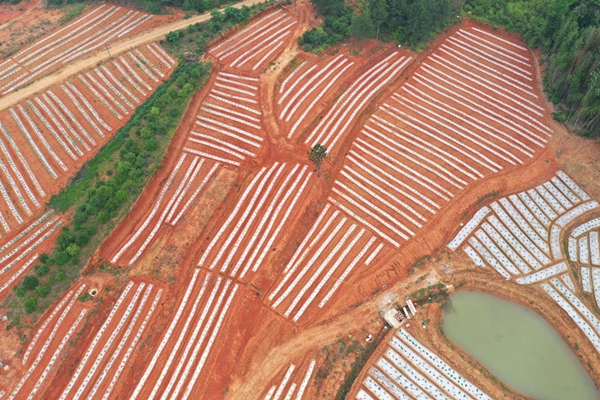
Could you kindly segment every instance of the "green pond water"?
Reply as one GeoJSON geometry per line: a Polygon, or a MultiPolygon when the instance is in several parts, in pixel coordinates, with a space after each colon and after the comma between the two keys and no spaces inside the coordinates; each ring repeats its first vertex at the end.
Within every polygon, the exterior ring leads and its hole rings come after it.
{"type": "Polygon", "coordinates": [[[600,392],[580,361],[571,349],[548,322],[535,312],[516,303],[483,292],[469,291],[452,294],[444,312],[442,323],[445,334],[460,347],[471,355],[508,386],[523,394],[537,399],[550,400],[577,400],[600,399],[600,392]]]}

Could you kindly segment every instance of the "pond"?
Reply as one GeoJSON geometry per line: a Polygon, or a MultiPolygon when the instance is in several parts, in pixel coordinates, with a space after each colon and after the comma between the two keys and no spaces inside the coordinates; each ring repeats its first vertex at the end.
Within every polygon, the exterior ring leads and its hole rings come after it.
{"type": "Polygon", "coordinates": [[[550,400],[575,400],[600,399],[600,392],[580,361],[563,339],[545,319],[533,311],[514,302],[484,292],[469,291],[452,294],[443,313],[442,326],[447,337],[476,359],[506,385],[523,394],[537,399],[550,400]]]}

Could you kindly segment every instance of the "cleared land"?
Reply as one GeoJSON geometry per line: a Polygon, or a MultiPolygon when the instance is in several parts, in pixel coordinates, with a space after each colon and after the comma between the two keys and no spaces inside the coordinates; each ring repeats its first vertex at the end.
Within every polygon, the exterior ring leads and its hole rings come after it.
{"type": "MultiPolygon", "coordinates": [[[[453,352],[445,351],[435,333],[424,333],[418,320],[409,330],[387,333],[377,313],[417,290],[446,279],[450,274],[427,267],[426,274],[408,276],[409,267],[455,237],[448,246],[462,259],[456,283],[482,279],[517,294],[520,287],[543,298],[543,309],[561,310],[582,329],[564,328],[576,338],[588,337],[582,347],[599,347],[600,323],[580,290],[592,293],[600,280],[597,202],[562,171],[557,173],[555,129],[538,84],[537,59],[517,38],[466,20],[432,43],[432,51],[419,55],[377,42],[365,42],[362,52],[353,53],[345,46],[318,57],[296,49],[295,38],[308,27],[312,10],[300,2],[297,7],[273,7],[210,46],[207,55],[215,64],[208,84],[196,94],[169,147],[162,166],[125,219],[116,227],[91,260],[84,277],[46,316],[28,342],[7,393],[30,393],[51,398],[186,398],[204,392],[206,398],[316,399],[336,392],[354,360],[368,360],[349,393],[360,399],[430,396],[457,398],[504,398],[503,389],[453,352]],[[121,288],[108,293],[99,304],[73,301],[90,287],[102,287],[106,280],[121,288]],[[306,160],[306,152],[317,142],[329,148],[329,157],[318,174],[306,160]],[[120,283],[98,270],[106,261],[132,277],[120,283]],[[581,283],[571,278],[569,260],[579,262],[581,283]],[[365,345],[366,333],[373,333],[377,349],[365,345]],[[80,334],[81,319],[98,306],[80,334]],[[72,337],[79,337],[74,346],[64,345],[72,337]],[[565,255],[562,240],[569,245],[565,255]]],[[[51,90],[77,117],[72,120],[56,101],[33,99],[0,114],[0,120],[13,136],[27,128],[37,153],[25,138],[16,142],[36,177],[56,174],[59,182],[85,157],[86,132],[98,143],[116,128],[174,66],[173,58],[155,44],[141,47],[51,90]],[[82,154],[64,137],[62,146],[51,132],[70,135],[82,154]],[[41,103],[56,115],[57,125],[41,103]]],[[[17,193],[7,193],[14,206],[1,210],[10,229],[25,211],[17,193]]],[[[21,257],[13,271],[26,270],[30,252],[21,257]]],[[[17,167],[33,192],[35,186],[25,167],[17,167]]],[[[32,210],[24,187],[20,187],[24,203],[32,210]]],[[[596,351],[587,356],[596,364],[596,351]]]]}
{"type": "Polygon", "coordinates": [[[5,95],[71,62],[83,57],[99,48],[128,35],[135,34],[146,28],[145,23],[152,19],[152,15],[129,9],[111,5],[104,4],[93,9],[74,21],[37,41],[0,63],[0,94],[5,95]]]}

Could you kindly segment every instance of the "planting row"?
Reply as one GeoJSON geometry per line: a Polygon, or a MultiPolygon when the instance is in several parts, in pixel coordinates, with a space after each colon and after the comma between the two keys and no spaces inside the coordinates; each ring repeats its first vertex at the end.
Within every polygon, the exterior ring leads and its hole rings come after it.
{"type": "Polygon", "coordinates": [[[368,374],[362,384],[356,396],[358,400],[371,400],[375,399],[386,400],[415,398],[420,399],[434,398],[439,399],[477,399],[492,400],[489,396],[465,378],[433,352],[425,347],[406,331],[402,329],[393,336],[384,354],[368,370],[368,374]]]}
{"type": "Polygon", "coordinates": [[[263,167],[251,180],[225,221],[220,225],[220,229],[208,245],[203,250],[198,265],[213,269],[218,268],[222,273],[226,273],[233,277],[244,277],[249,272],[255,272],[263,263],[273,245],[283,234],[282,230],[289,226],[300,213],[304,198],[311,186],[310,182],[316,179],[309,166],[276,162],[269,167],[263,167]]]}
{"type": "Polygon", "coordinates": [[[568,240],[569,260],[589,265],[600,266],[600,235],[598,229],[600,226],[600,219],[597,218],[579,226],[574,230],[568,240]]]}
{"type": "Polygon", "coordinates": [[[157,236],[161,227],[165,225],[174,226],[185,214],[191,205],[216,174],[219,166],[214,161],[202,158],[184,152],[157,197],[151,209],[147,210],[145,218],[141,220],[130,237],[112,258],[111,262],[115,264],[122,260],[128,265],[134,264],[157,236]]]}
{"type": "Polygon", "coordinates": [[[61,226],[64,222],[62,218],[49,212],[48,212],[25,228],[17,235],[3,246],[0,250],[0,296],[4,296],[8,291],[12,287],[20,280],[38,259],[39,254],[41,254],[52,246],[61,226]]]}
{"type": "Polygon", "coordinates": [[[278,400],[282,399],[287,400],[300,400],[302,399],[312,377],[316,364],[316,360],[311,360],[311,361],[304,375],[298,374],[294,375],[294,372],[298,371],[295,365],[291,364],[286,371],[286,373],[278,384],[272,386],[264,397],[265,400],[278,400]],[[293,380],[303,378],[299,383],[293,380]]]}
{"type": "Polygon", "coordinates": [[[329,301],[353,270],[368,265],[383,247],[372,234],[349,219],[328,203],[303,241],[287,264],[283,275],[269,295],[268,300],[272,302],[271,307],[283,313],[284,317],[292,317],[293,322],[297,322],[311,305],[321,308],[329,301]]]}
{"type": "MultiPolygon", "coordinates": [[[[515,278],[516,283],[529,285],[539,283],[541,287],[568,315],[582,331],[596,349],[600,351],[600,321],[576,294],[579,288],[573,281],[563,251],[561,236],[568,225],[588,212],[598,208],[598,202],[593,200],[563,172],[559,171],[556,176],[536,188],[503,198],[478,211],[473,219],[467,223],[450,243],[449,247],[454,251],[460,246],[476,265],[484,268],[490,266],[507,279],[515,278]]],[[[597,261],[597,251],[599,246],[597,229],[600,225],[598,218],[579,224],[571,233],[567,247],[570,260],[586,264],[597,261]]],[[[600,305],[600,269],[580,266],[579,270],[581,290],[586,293],[594,293],[596,301],[600,305]]]]}
{"type": "MultiPolygon", "coordinates": [[[[508,167],[522,164],[544,146],[551,131],[542,121],[547,116],[532,85],[534,78],[531,55],[526,51],[515,51],[509,43],[491,33],[465,28],[454,33],[426,58],[409,80],[380,107],[365,125],[347,156],[344,167],[335,183],[332,196],[351,215],[396,248],[408,240],[447,202],[460,193],[472,182],[508,167]],[[522,63],[521,73],[530,78],[525,85],[511,66],[516,60],[522,63]]],[[[546,208],[539,212],[552,220],[569,209],[563,220],[558,220],[557,225],[562,226],[595,205],[591,203],[572,208],[581,198],[557,177],[558,184],[550,182],[534,191],[531,202],[543,201],[546,208]]],[[[327,139],[334,136],[341,121],[334,113],[331,120],[324,118],[306,143],[320,143],[329,148],[335,142],[327,139]]],[[[529,272],[524,262],[517,262],[525,274],[529,272]]],[[[497,219],[485,224],[486,229],[499,229],[491,226],[497,219]]],[[[529,229],[541,228],[538,222],[529,229]]],[[[476,252],[471,248],[467,248],[469,255],[476,252]]],[[[478,234],[487,238],[488,232],[478,234]]],[[[478,243],[482,238],[471,238],[478,243]]],[[[451,242],[451,248],[459,247],[451,242]]]]}
{"type": "Polygon", "coordinates": [[[247,157],[256,158],[263,147],[264,133],[261,125],[262,113],[259,104],[258,78],[244,75],[223,72],[219,72],[194,124],[188,136],[185,151],[232,166],[239,166],[247,157]]]}
{"type": "Polygon", "coordinates": [[[276,96],[279,120],[287,130],[287,139],[292,138],[303,122],[307,123],[311,121],[316,107],[325,95],[330,95],[336,87],[335,83],[341,83],[344,77],[348,76],[354,63],[341,54],[335,57],[310,66],[308,62],[303,63],[295,68],[282,83],[276,96]]]}
{"type": "Polygon", "coordinates": [[[37,330],[33,338],[29,343],[23,357],[22,362],[25,366],[29,359],[39,359],[47,349],[49,344],[57,333],[62,323],[74,306],[76,301],[86,288],[85,283],[79,282],[68,292],[54,308],[37,330]],[[45,341],[41,349],[37,349],[42,342],[40,341],[45,337],[45,341]],[[52,330],[48,332],[51,326],[52,330]]]}
{"type": "Polygon", "coordinates": [[[504,52],[492,52],[485,42],[473,38],[472,30],[461,30],[453,34],[431,54],[394,98],[401,106],[398,111],[404,123],[413,130],[423,129],[434,132],[457,147],[456,151],[470,159],[469,163],[483,173],[495,172],[507,166],[521,164],[546,144],[551,130],[543,121],[547,114],[531,85],[534,78],[531,61],[525,62],[530,84],[525,86],[510,80],[512,60],[503,62],[504,52]],[[459,43],[463,40],[468,40],[470,44],[466,47],[459,43]],[[471,35],[468,39],[463,38],[467,34],[471,35]]]}
{"type": "Polygon", "coordinates": [[[549,282],[542,283],[541,286],[550,296],[568,315],[590,341],[596,350],[600,352],[600,321],[596,316],[575,294],[572,290],[556,278],[552,278],[549,282]]]}
{"type": "Polygon", "coordinates": [[[483,267],[490,266],[506,279],[526,275],[516,279],[519,284],[532,284],[567,271],[566,263],[552,264],[564,258],[560,238],[562,230],[567,224],[588,211],[598,207],[598,202],[585,200],[581,189],[573,190],[576,186],[570,178],[561,172],[551,180],[535,188],[501,199],[478,211],[475,217],[467,223],[450,243],[449,248],[456,249],[467,240],[463,248],[476,265],[483,267]]]}
{"type": "Polygon", "coordinates": [[[284,10],[280,9],[257,20],[237,33],[208,50],[210,54],[226,65],[238,69],[252,71],[259,71],[278,56],[285,49],[285,43],[293,38],[292,31],[297,25],[297,19],[284,10]]]}
{"type": "Polygon", "coordinates": [[[155,310],[162,294],[162,289],[155,288],[150,284],[129,282],[108,315],[100,329],[89,344],[84,355],[78,362],[77,367],[59,398],[64,399],[97,398],[109,399],[133,352],[138,345],[144,334],[145,329],[155,310]]]}
{"type": "Polygon", "coordinates": [[[401,55],[395,51],[361,75],[337,100],[317,126],[304,141],[312,147],[318,143],[330,150],[337,144],[352,127],[358,117],[372,99],[387,85],[397,78],[412,59],[401,55]]]}
{"type": "Polygon", "coordinates": [[[41,398],[43,392],[42,387],[50,383],[58,368],[57,361],[62,360],[66,351],[66,344],[75,337],[76,332],[83,326],[83,319],[89,310],[83,307],[76,301],[86,288],[85,284],[80,282],[74,286],[53,310],[40,327],[29,344],[23,358],[23,364],[29,367],[13,389],[8,399],[41,398]]]}
{"type": "Polygon", "coordinates": [[[159,45],[151,44],[131,52],[93,70],[79,75],[73,79],[50,89],[0,113],[0,191],[3,201],[0,200],[0,229],[7,233],[37,215],[44,201],[59,190],[69,177],[73,175],[118,128],[159,84],[159,77],[165,77],[175,65],[173,61],[159,45]],[[161,73],[150,72],[155,69],[161,73]]]}
{"type": "Polygon", "coordinates": [[[193,398],[192,393],[197,393],[194,389],[202,372],[207,364],[211,351],[217,354],[219,348],[225,345],[223,338],[227,331],[225,319],[230,308],[235,309],[240,297],[236,297],[238,285],[229,279],[195,270],[178,307],[163,335],[159,345],[152,353],[152,358],[145,362],[146,367],[139,381],[134,386],[130,399],[142,398],[148,400],[158,398],[193,398]]]}
{"type": "Polygon", "coordinates": [[[19,52],[0,65],[0,93],[6,94],[45,75],[110,43],[140,31],[144,24],[151,19],[152,15],[120,7],[102,4],[96,7],[86,14],[51,34],[47,35],[19,52]]]}

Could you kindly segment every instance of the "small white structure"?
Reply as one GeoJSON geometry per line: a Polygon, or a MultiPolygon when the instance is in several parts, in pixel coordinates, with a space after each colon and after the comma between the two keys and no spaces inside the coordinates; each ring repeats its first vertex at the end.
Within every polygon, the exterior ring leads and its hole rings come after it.
{"type": "Polygon", "coordinates": [[[407,299],[407,304],[410,310],[413,314],[414,315],[416,315],[416,309],[414,305],[410,299],[407,299]]]}

